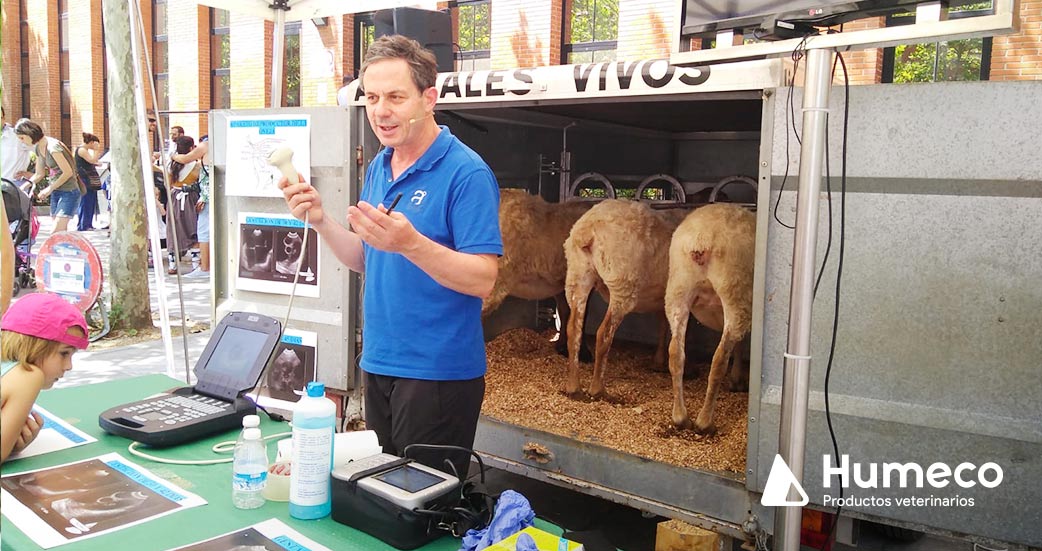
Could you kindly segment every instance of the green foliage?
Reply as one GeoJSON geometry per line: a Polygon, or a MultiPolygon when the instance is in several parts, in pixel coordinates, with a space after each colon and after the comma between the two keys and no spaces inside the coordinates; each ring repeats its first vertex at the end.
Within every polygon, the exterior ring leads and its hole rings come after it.
{"type": "Polygon", "coordinates": [[[300,52],[300,34],[285,35],[284,80],[285,78],[284,100],[283,105],[287,107],[301,105],[301,94],[300,85],[301,81],[300,52]]]}
{"type": "Polygon", "coordinates": [[[895,48],[894,83],[948,81],[973,81],[980,80],[981,63],[983,55],[983,45],[981,38],[925,44],[902,45],[895,48]]]}
{"type": "MultiPolygon", "coordinates": [[[[983,56],[983,39],[977,38],[925,44],[898,45],[895,49],[894,83],[955,81],[980,81],[980,73],[983,56]]],[[[988,1],[953,7],[949,13],[973,11],[986,11],[992,9],[992,2],[988,1]]],[[[914,11],[900,16],[914,19],[914,11]]]]}
{"type": "Polygon", "coordinates": [[[571,17],[571,30],[570,43],[574,44],[588,42],[616,40],[618,35],[618,0],[574,0],[572,4],[571,17]]]}
{"type": "Polygon", "coordinates": [[[459,46],[461,51],[490,50],[490,5],[487,1],[483,3],[465,4],[459,5],[459,46]]]}

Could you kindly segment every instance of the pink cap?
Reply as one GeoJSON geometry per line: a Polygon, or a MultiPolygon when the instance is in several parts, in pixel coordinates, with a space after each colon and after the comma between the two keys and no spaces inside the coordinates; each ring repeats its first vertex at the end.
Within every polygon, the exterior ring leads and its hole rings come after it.
{"type": "Polygon", "coordinates": [[[51,293],[33,293],[13,302],[0,321],[0,329],[62,343],[81,349],[87,349],[89,342],[88,337],[88,328],[84,317],[78,308],[58,295],[51,293]],[[83,332],[83,338],[68,332],[71,327],[79,327],[83,332]]]}

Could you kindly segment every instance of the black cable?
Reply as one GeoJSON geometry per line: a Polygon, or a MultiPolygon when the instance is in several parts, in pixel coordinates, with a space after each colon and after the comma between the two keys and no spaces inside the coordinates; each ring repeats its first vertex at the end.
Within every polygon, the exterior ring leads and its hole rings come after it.
{"type": "MultiPolygon", "coordinates": [[[[849,77],[846,65],[841,53],[837,51],[837,58],[843,69],[844,79],[844,112],[842,138],[841,163],[840,217],[839,244],[835,290],[835,298],[832,335],[826,369],[824,385],[824,396],[826,419],[835,457],[837,468],[840,460],[839,450],[831,415],[829,387],[832,368],[837,339],[841,291],[841,286],[845,247],[846,180],[848,140],[849,105],[849,77]]],[[[835,516],[831,524],[827,541],[833,540],[842,508],[843,488],[841,483],[839,489],[839,504],[836,509],[835,516]]]]}
{"type": "MultiPolygon", "coordinates": [[[[486,468],[480,455],[471,449],[458,446],[450,445],[422,444],[408,444],[402,451],[403,457],[409,457],[409,450],[413,448],[435,450],[449,450],[465,452],[474,457],[478,461],[481,480],[481,483],[485,483],[485,472],[486,468]]],[[[460,481],[462,485],[463,480],[460,481]]]]}
{"type": "Polygon", "coordinates": [[[280,422],[286,422],[289,420],[282,415],[276,412],[277,413],[270,412],[256,400],[254,400],[247,395],[242,396],[249,401],[252,402],[255,407],[266,414],[271,421],[280,422]]]}
{"type": "Polygon", "coordinates": [[[795,229],[795,225],[790,225],[781,221],[778,215],[778,210],[780,203],[787,181],[789,174],[790,157],[789,156],[789,124],[791,116],[793,133],[796,137],[799,144],[802,145],[802,141],[796,128],[796,124],[793,100],[793,91],[795,84],[796,73],[798,69],[799,61],[804,57],[806,49],[805,48],[808,37],[806,35],[793,51],[791,56],[794,63],[792,75],[789,81],[785,120],[786,125],[785,132],[785,168],[781,185],[778,193],[778,197],[773,210],[773,216],[777,223],[782,226],[789,229],[795,229]]]}

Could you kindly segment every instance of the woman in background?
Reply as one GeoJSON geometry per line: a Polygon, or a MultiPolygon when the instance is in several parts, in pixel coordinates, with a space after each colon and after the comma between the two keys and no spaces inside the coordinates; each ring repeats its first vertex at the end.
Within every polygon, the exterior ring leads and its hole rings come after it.
{"type": "Polygon", "coordinates": [[[33,190],[38,183],[46,178],[47,186],[37,195],[40,200],[50,199],[51,215],[55,220],[54,232],[66,231],[70,219],[77,211],[81,196],[87,191],[81,185],[76,175],[72,153],[66,145],[56,138],[45,136],[41,126],[28,119],[22,118],[15,124],[15,132],[19,139],[36,151],[36,161],[35,172],[30,179],[33,190]]]}
{"type": "Polygon", "coordinates": [[[103,152],[102,146],[99,138],[91,133],[83,132],[83,144],[77,147],[75,151],[75,159],[78,178],[87,191],[80,201],[78,212],[77,231],[94,231],[93,221],[97,207],[97,193],[101,190],[100,179],[96,167],[103,152]]]}

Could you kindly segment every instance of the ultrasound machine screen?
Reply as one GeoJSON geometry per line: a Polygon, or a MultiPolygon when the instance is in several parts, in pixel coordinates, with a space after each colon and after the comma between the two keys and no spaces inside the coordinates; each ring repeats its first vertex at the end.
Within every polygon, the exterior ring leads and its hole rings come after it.
{"type": "Polygon", "coordinates": [[[228,326],[222,334],[212,354],[203,367],[206,372],[212,376],[247,377],[255,363],[258,355],[264,351],[264,344],[268,338],[268,334],[232,326],[228,326]]]}

